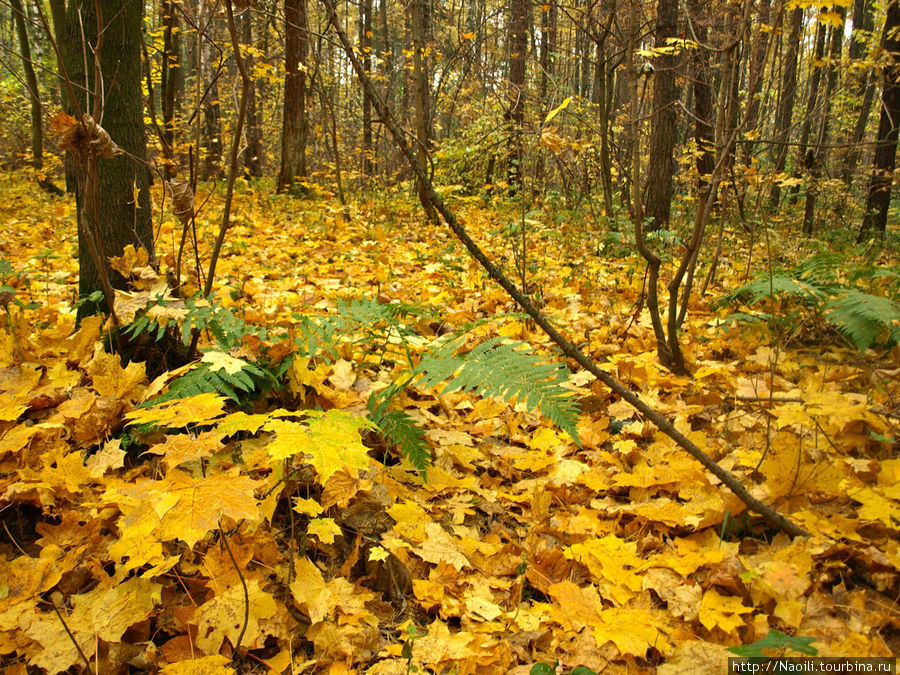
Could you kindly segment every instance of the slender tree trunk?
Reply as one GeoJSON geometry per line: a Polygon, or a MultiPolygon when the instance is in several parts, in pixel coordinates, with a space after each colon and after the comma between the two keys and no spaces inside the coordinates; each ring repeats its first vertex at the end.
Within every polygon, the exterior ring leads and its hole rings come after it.
{"type": "Polygon", "coordinates": [[[214,7],[208,6],[209,0],[199,0],[202,31],[200,49],[205,96],[203,103],[203,131],[202,135],[205,152],[205,156],[201,172],[201,178],[207,180],[222,177],[222,155],[223,151],[221,117],[218,83],[218,78],[222,63],[215,45],[214,39],[217,32],[216,28],[218,20],[213,13],[214,7]]]}
{"type": "MultiPolygon", "coordinates": [[[[675,79],[676,57],[671,54],[661,54],[655,58],[655,69],[653,77],[653,114],[650,139],[650,150],[647,180],[646,216],[649,221],[647,229],[652,231],[668,228],[674,185],[673,180],[675,165],[673,153],[676,139],[677,112],[676,107],[678,96],[675,79]]],[[[676,35],[678,16],[678,0],[658,0],[655,40],[657,48],[669,46],[669,39],[676,35]]]]}
{"type": "MultiPolygon", "coordinates": [[[[163,123],[163,138],[167,148],[166,152],[173,158],[175,143],[175,120],[184,81],[180,60],[181,42],[176,3],[172,0],[163,0],[160,5],[161,24],[163,28],[163,48],[161,56],[160,77],[161,103],[163,123]]],[[[179,172],[170,159],[166,164],[163,172],[164,178],[170,179],[179,172]]]]}
{"type": "MultiPolygon", "coordinates": [[[[820,113],[817,120],[819,127],[817,140],[808,153],[807,167],[809,172],[809,183],[806,194],[803,228],[803,232],[807,234],[813,234],[815,219],[815,209],[819,188],[819,183],[821,168],[827,162],[828,154],[827,147],[830,135],[830,119],[833,95],[837,88],[837,82],[842,50],[844,29],[842,21],[840,28],[832,26],[830,35],[829,62],[826,67],[827,71],[825,91],[822,99],[820,113]]],[[[844,8],[836,6],[836,10],[843,20],[844,16],[844,8]]]]}
{"type": "MultiPolygon", "coordinates": [[[[698,187],[700,198],[704,200],[708,187],[708,179],[713,170],[714,164],[715,136],[713,102],[708,50],[702,46],[692,55],[692,66],[694,102],[694,140],[697,147],[696,167],[698,172],[698,187]]],[[[698,41],[704,45],[708,43],[708,6],[699,0],[689,0],[688,6],[694,33],[698,41]]]]}
{"type": "MultiPolygon", "coordinates": [[[[748,81],[752,89],[748,93],[746,131],[751,132],[756,130],[759,123],[761,104],[761,95],[763,83],[762,71],[765,66],[765,60],[768,43],[768,33],[763,31],[771,31],[771,25],[769,27],[771,0],[759,0],[757,15],[757,31],[754,38],[748,81]]],[[[753,146],[753,142],[750,140],[743,145],[743,163],[749,167],[751,161],[753,146]]]]}
{"type": "MultiPolygon", "coordinates": [[[[424,0],[411,0],[411,27],[413,47],[414,106],[418,168],[424,173],[430,173],[429,156],[431,144],[428,121],[430,114],[430,87],[427,80],[426,47],[426,32],[424,0]]],[[[417,191],[422,205],[430,222],[435,223],[437,217],[426,196],[426,185],[417,179],[417,191]]]]}
{"type": "MultiPolygon", "coordinates": [[[[791,11],[789,32],[782,62],[782,77],[775,119],[775,135],[776,139],[774,169],[775,174],[780,174],[784,172],[786,166],[793,115],[797,72],[797,62],[803,19],[803,8],[798,8],[791,11]]],[[[779,204],[781,188],[777,181],[772,187],[770,194],[770,205],[774,207],[779,204]]]]}
{"type": "MultiPolygon", "coordinates": [[[[855,76],[851,76],[851,92],[853,100],[861,100],[851,140],[851,147],[845,156],[841,169],[841,178],[849,186],[861,156],[861,146],[874,100],[876,85],[871,68],[866,68],[855,76]]],[[[869,35],[874,30],[874,0],[855,0],[853,14],[853,25],[848,52],[851,66],[867,56],[869,35]]]]}
{"type": "Polygon", "coordinates": [[[857,241],[862,242],[874,231],[883,238],[886,231],[888,213],[891,197],[891,193],[900,125],[900,33],[900,1],[892,0],[888,6],[882,37],[882,42],[891,62],[883,68],[882,106],[866,206],[857,241]]]}
{"type": "MultiPolygon", "coordinates": [[[[262,155],[260,122],[257,110],[257,82],[251,79],[247,94],[247,118],[245,122],[245,141],[246,145],[242,157],[245,177],[262,177],[262,155]]],[[[244,59],[248,72],[252,73],[256,59],[251,48],[253,47],[252,15],[249,7],[240,14],[241,40],[244,46],[244,59]]]]}
{"type": "Polygon", "coordinates": [[[24,10],[21,0],[10,0],[10,6],[13,12],[26,86],[30,100],[32,165],[37,175],[38,184],[46,191],[52,194],[62,194],[61,190],[48,178],[43,174],[43,137],[42,110],[37,78],[32,61],[29,36],[25,19],[24,10]]]}
{"type": "MultiPolygon", "coordinates": [[[[374,172],[374,155],[372,125],[372,102],[368,94],[363,89],[362,100],[362,171],[365,176],[372,176],[374,172]]],[[[367,74],[371,74],[372,62],[372,0],[361,0],[359,4],[359,38],[363,64],[367,74]]]]}
{"type": "MultiPolygon", "coordinates": [[[[802,122],[794,176],[801,176],[801,171],[808,174],[815,159],[814,150],[809,147],[813,118],[821,97],[820,85],[823,67],[824,52],[826,40],[826,25],[817,21],[814,51],[809,66],[807,97],[804,117],[802,122]]],[[[791,188],[791,202],[793,203],[799,190],[799,184],[791,188]]],[[[821,14],[826,10],[820,10],[821,14]]]]}
{"type": "Polygon", "coordinates": [[[528,18],[530,7],[529,0],[510,0],[509,9],[508,40],[509,60],[508,96],[505,118],[509,128],[509,142],[507,160],[507,171],[510,193],[517,193],[522,186],[521,162],[523,154],[522,139],[525,111],[525,85],[528,27],[528,18]]]}

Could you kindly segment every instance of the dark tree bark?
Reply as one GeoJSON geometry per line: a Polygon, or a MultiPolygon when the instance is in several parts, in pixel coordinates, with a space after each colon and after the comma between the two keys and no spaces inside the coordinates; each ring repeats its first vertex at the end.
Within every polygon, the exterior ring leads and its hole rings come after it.
{"type": "Polygon", "coordinates": [[[864,217],[856,240],[861,243],[874,231],[883,238],[886,231],[887,219],[891,197],[891,193],[900,125],[900,1],[892,0],[888,6],[882,37],[882,43],[891,62],[882,69],[883,83],[881,99],[882,103],[880,119],[864,217]]]}
{"type": "Polygon", "coordinates": [[[522,139],[525,111],[525,82],[528,41],[529,12],[530,8],[529,0],[510,0],[508,32],[509,71],[507,97],[507,106],[505,118],[509,128],[509,140],[507,160],[507,173],[510,192],[517,193],[522,185],[521,163],[522,159],[522,139]]]}
{"type": "MultiPolygon", "coordinates": [[[[431,147],[431,138],[429,121],[430,115],[430,88],[427,76],[426,50],[427,22],[425,0],[411,0],[411,23],[410,27],[413,46],[413,63],[414,111],[416,131],[417,165],[420,173],[429,173],[429,154],[431,147]]],[[[437,216],[425,195],[426,186],[421,180],[417,180],[417,190],[428,220],[433,223],[437,222],[437,216]]]]}
{"type": "Polygon", "coordinates": [[[542,105],[546,111],[551,107],[547,98],[550,84],[555,75],[555,62],[557,49],[558,21],[558,10],[555,0],[544,5],[540,8],[541,18],[541,36],[539,61],[541,69],[539,97],[542,105]]]}
{"type": "MultiPolygon", "coordinates": [[[[701,199],[705,198],[708,184],[708,178],[714,169],[715,131],[714,125],[713,96],[711,82],[708,50],[702,47],[692,55],[691,69],[693,81],[694,114],[694,138],[698,151],[696,166],[699,177],[698,189],[701,199]]],[[[702,44],[708,44],[708,9],[705,3],[695,0],[689,0],[688,7],[691,21],[697,40],[702,44]]]]}
{"type": "MultiPolygon", "coordinates": [[[[820,87],[827,29],[823,23],[817,21],[814,50],[810,65],[805,113],[801,125],[799,144],[794,176],[799,176],[802,172],[809,173],[815,160],[814,151],[810,146],[810,137],[813,120],[817,106],[820,102],[822,94],[820,87]]],[[[794,185],[791,190],[791,202],[794,203],[800,185],[794,185]]],[[[820,10],[821,14],[826,10],[820,10]]]]}
{"type": "MultiPolygon", "coordinates": [[[[94,175],[86,175],[86,162],[76,162],[78,176],[76,194],[79,248],[79,295],[85,297],[101,289],[104,272],[114,288],[125,288],[125,279],[109,268],[108,258],[120,255],[126,245],[143,246],[154,261],[154,250],[149,191],[149,171],[145,162],[146,150],[141,84],[141,63],[140,59],[142,4],[124,0],[101,0],[96,5],[103,13],[98,21],[93,0],[75,0],[68,5],[66,34],[71,48],[67,50],[67,70],[74,83],[87,82],[88,92],[78,92],[77,107],[70,112],[91,112],[111,137],[125,152],[112,159],[96,158],[94,175]],[[95,69],[89,66],[85,74],[83,54],[98,51],[96,64],[103,76],[102,83],[96,82],[95,69]],[[96,243],[103,271],[90,252],[96,243]],[[100,86],[104,86],[102,109],[97,100],[100,86]],[[98,41],[98,22],[102,29],[102,41],[98,41]],[[87,44],[82,42],[82,29],[87,44]]],[[[105,302],[81,304],[78,318],[106,309],[105,302]]]]}
{"type": "Polygon", "coordinates": [[[24,10],[21,0],[10,0],[10,4],[14,17],[25,81],[30,101],[32,164],[37,174],[38,182],[42,189],[52,194],[62,194],[61,190],[48,178],[43,173],[43,135],[42,112],[38,82],[32,61],[29,36],[25,19],[24,10]]]}
{"type": "MultiPolygon", "coordinates": [[[[371,100],[367,93],[362,91],[362,171],[365,176],[372,176],[374,172],[374,154],[372,124],[372,105],[371,100]]],[[[368,75],[371,73],[372,63],[372,15],[373,9],[371,0],[361,0],[359,4],[359,39],[363,65],[368,75]]]]}
{"type": "MultiPolygon", "coordinates": [[[[789,32],[782,61],[782,77],[775,119],[775,153],[774,170],[776,174],[783,173],[786,166],[793,115],[797,74],[797,62],[803,19],[803,9],[798,8],[791,11],[789,32]]],[[[772,187],[770,195],[770,204],[775,207],[779,202],[781,189],[779,184],[775,183],[772,187]]]]}
{"type": "MultiPolygon", "coordinates": [[[[874,99],[876,84],[870,68],[867,68],[851,79],[850,91],[854,100],[861,100],[851,140],[851,146],[844,159],[841,169],[841,177],[845,183],[849,185],[856,170],[862,151],[861,144],[864,136],[874,99]]],[[[867,45],[869,36],[874,29],[874,0],[855,0],[853,14],[853,24],[848,53],[851,66],[867,56],[867,45]]]]}
{"type": "Polygon", "coordinates": [[[201,179],[205,180],[219,178],[222,174],[222,155],[223,151],[221,117],[218,84],[219,73],[222,66],[221,54],[217,48],[215,41],[217,19],[214,13],[215,9],[207,0],[198,0],[200,23],[200,42],[198,46],[200,62],[200,74],[202,78],[204,95],[202,106],[202,140],[204,151],[204,156],[200,172],[201,179]]]}
{"type": "MultiPolygon", "coordinates": [[[[260,117],[257,108],[257,82],[251,81],[247,94],[246,146],[243,157],[244,172],[247,177],[262,177],[262,139],[260,117]]],[[[252,15],[248,7],[241,14],[242,43],[248,47],[253,47],[252,22],[252,15]]],[[[253,72],[255,58],[251,51],[247,51],[244,57],[248,72],[253,72]]]]}
{"type": "MultiPolygon", "coordinates": [[[[676,56],[672,54],[660,54],[655,59],[655,69],[653,77],[653,114],[650,141],[650,152],[647,176],[647,194],[645,206],[645,216],[650,221],[646,229],[653,231],[667,227],[669,222],[672,196],[674,191],[673,177],[675,169],[673,152],[676,139],[677,112],[676,107],[678,95],[675,78],[676,56]]],[[[678,16],[678,0],[658,0],[655,39],[656,47],[665,47],[669,45],[668,39],[676,35],[678,16]]]]}
{"type": "Polygon", "coordinates": [[[284,8],[286,25],[285,34],[285,74],[281,165],[277,181],[278,190],[283,191],[291,187],[297,181],[305,180],[307,175],[306,150],[308,127],[306,104],[307,95],[306,72],[300,66],[307,59],[309,40],[308,31],[307,0],[284,0],[284,8]]]}
{"type": "MultiPolygon", "coordinates": [[[[748,77],[748,82],[751,89],[748,93],[747,112],[747,120],[745,126],[745,132],[751,132],[756,130],[760,119],[761,102],[760,98],[764,79],[762,71],[765,66],[766,55],[768,44],[768,33],[764,32],[764,27],[772,28],[768,25],[771,5],[771,0],[760,0],[757,12],[757,31],[754,37],[748,77]]],[[[743,161],[745,165],[749,165],[754,143],[748,140],[743,147],[743,161]]]]}
{"type": "MultiPolygon", "coordinates": [[[[163,131],[164,142],[168,147],[168,154],[171,154],[175,144],[175,119],[183,90],[184,76],[181,64],[181,41],[178,16],[175,0],[163,0],[160,5],[161,21],[163,29],[163,44],[161,70],[161,84],[163,131]]],[[[166,180],[178,174],[177,168],[167,161],[163,172],[166,180]]]]}
{"type": "MultiPolygon", "coordinates": [[[[812,234],[815,222],[815,208],[819,190],[819,179],[822,167],[827,162],[828,154],[827,147],[830,136],[830,116],[832,104],[832,97],[837,88],[838,73],[842,50],[844,30],[842,22],[840,27],[831,26],[830,32],[829,62],[826,66],[826,84],[817,118],[818,130],[816,142],[808,149],[806,164],[809,175],[809,183],[806,194],[803,227],[803,233],[812,234]]],[[[838,6],[834,7],[843,20],[845,12],[844,8],[838,6]]]]}

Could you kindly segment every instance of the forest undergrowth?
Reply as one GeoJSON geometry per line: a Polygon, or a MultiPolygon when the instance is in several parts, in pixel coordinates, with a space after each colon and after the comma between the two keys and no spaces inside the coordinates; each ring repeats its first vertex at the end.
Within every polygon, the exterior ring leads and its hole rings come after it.
{"type": "MultiPolygon", "coordinates": [[[[138,347],[129,363],[110,353],[101,318],[87,318],[76,330],[77,242],[72,201],[39,195],[33,185],[7,173],[0,219],[0,662],[9,674],[44,671],[201,673],[529,673],[538,664],[599,672],[723,673],[729,655],[891,656],[900,652],[900,356],[896,258],[872,260],[796,235],[797,224],[780,223],[726,239],[714,279],[703,298],[696,292],[681,333],[691,375],[674,376],[659,365],[652,328],[641,302],[644,269],[627,236],[604,223],[559,222],[552,212],[457,199],[461,221],[569,337],[750,488],[812,535],[792,539],[769,529],[676,444],[573,364],[565,372],[567,396],[579,405],[574,434],[522,396],[480,396],[478,386],[423,386],[430,373],[415,368],[452,335],[455,354],[471,353],[486,340],[526,342],[546,362],[558,358],[549,343],[443,229],[424,224],[408,193],[374,192],[344,209],[326,194],[299,200],[274,194],[265,183],[239,188],[211,303],[189,303],[165,290],[165,271],[174,268],[181,231],[169,216],[156,225],[158,274],[133,250],[115,264],[136,286],[116,307],[138,347]],[[160,359],[160,351],[192,326],[200,329],[201,359],[178,364],[160,359]],[[428,444],[424,473],[397,441],[428,444]],[[399,418],[375,414],[387,391],[399,418]],[[405,419],[392,436],[384,425],[405,419]]],[[[212,197],[197,225],[201,266],[214,238],[219,197],[212,197]]],[[[193,274],[182,293],[197,289],[202,275],[193,274]]],[[[195,270],[194,254],[185,252],[183,270],[195,270]]]]}

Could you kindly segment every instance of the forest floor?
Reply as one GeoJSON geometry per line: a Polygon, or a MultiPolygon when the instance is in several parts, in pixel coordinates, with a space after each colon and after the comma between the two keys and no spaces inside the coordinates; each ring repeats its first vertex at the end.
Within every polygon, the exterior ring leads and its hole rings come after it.
{"type": "MultiPolygon", "coordinates": [[[[148,375],[142,362],[123,363],[104,349],[100,321],[88,319],[76,331],[72,306],[77,290],[76,227],[72,200],[43,197],[34,185],[7,173],[0,213],[0,286],[7,287],[0,325],[0,662],[6,673],[49,671],[201,673],[482,673],[617,672],[722,673],[735,645],[752,655],[889,656],[900,653],[900,348],[859,351],[829,327],[822,309],[781,297],[751,307],[714,302],[769,268],[764,251],[778,251],[777,268],[797,267],[813,247],[773,228],[766,245],[728,242],[707,295],[696,292],[681,333],[691,375],[676,377],[660,366],[646,309],[637,314],[644,269],[625,238],[592,226],[554,222],[552,215],[458,199],[460,218],[491,256],[513,271],[523,219],[527,226],[525,267],[530,291],[561,330],[763,499],[812,534],[793,539],[769,529],[692,458],[573,363],[566,385],[580,404],[577,441],[522,402],[409,386],[394,402],[422,427],[433,458],[425,480],[364,423],[369,396],[406,377],[423,352],[445,333],[466,327],[464,350],[492,337],[522,341],[550,359],[550,344],[442,228],[425,225],[406,194],[380,194],[351,205],[349,223],[329,197],[297,200],[242,185],[217,273],[216,300],[235,317],[266,329],[260,340],[249,332],[226,354],[206,331],[200,345],[209,371],[232,373],[257,362],[278,370],[281,385],[262,397],[243,392],[241,408],[223,395],[199,394],[173,404],[140,407],[192,368],[148,375]],[[305,317],[336,315],[359,298],[419,307],[402,332],[379,344],[365,325],[310,350],[299,333],[305,317]]],[[[169,216],[158,219],[157,255],[164,269],[173,267],[181,230],[169,216]]],[[[137,254],[117,264],[144,270],[144,284],[122,306],[138,317],[157,281],[137,254]]],[[[217,226],[218,196],[199,219],[200,264],[205,266],[217,226]]],[[[821,255],[819,269],[844,279],[849,265],[866,265],[846,254],[837,262],[821,255]]],[[[183,320],[189,308],[174,298],[154,315],[159,322],[183,320]]],[[[159,359],[151,339],[144,352],[159,359]]]]}

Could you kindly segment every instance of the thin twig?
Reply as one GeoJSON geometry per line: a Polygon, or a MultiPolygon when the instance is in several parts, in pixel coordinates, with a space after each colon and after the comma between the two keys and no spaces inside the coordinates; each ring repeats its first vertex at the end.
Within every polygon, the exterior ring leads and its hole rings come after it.
{"type": "Polygon", "coordinates": [[[67,624],[55,602],[51,597],[49,602],[55,611],[67,634],[70,639],[89,670],[91,669],[91,663],[74,636],[67,624]]]}
{"type": "Polygon", "coordinates": [[[234,645],[234,653],[238,652],[249,621],[249,593],[247,584],[243,574],[228,544],[226,536],[222,528],[220,522],[219,530],[221,541],[237,573],[242,586],[244,598],[244,617],[242,627],[234,645]]]}

